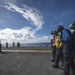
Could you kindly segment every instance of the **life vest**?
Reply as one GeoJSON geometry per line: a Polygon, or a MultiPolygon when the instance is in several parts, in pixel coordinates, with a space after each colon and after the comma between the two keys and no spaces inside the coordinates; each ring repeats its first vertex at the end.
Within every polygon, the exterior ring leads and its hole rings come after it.
{"type": "Polygon", "coordinates": [[[58,34],[59,35],[55,36],[55,43],[52,45],[57,47],[55,48],[58,48],[63,47],[63,43],[60,41],[58,40],[62,37],[58,34]]]}

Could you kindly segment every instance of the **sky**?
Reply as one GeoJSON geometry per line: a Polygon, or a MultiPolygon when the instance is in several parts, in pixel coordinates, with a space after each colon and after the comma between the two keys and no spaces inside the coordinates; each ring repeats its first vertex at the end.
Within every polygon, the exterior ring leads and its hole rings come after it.
{"type": "Polygon", "coordinates": [[[75,21],[75,0],[0,0],[0,39],[2,43],[8,42],[10,43],[14,42],[27,43],[37,43],[50,42],[50,40],[52,37],[53,36],[49,33],[53,30],[57,30],[56,29],[58,25],[63,25],[64,27],[69,29],[69,25],[71,21],[75,21]]]}

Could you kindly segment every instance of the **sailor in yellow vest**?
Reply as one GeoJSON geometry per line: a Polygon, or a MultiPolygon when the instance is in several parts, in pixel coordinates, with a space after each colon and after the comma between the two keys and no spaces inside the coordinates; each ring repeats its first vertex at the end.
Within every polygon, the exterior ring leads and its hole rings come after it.
{"type": "Polygon", "coordinates": [[[53,46],[56,46],[56,53],[55,60],[55,64],[51,66],[53,66],[55,68],[59,68],[59,61],[61,57],[63,63],[63,45],[61,41],[60,42],[61,35],[59,35],[57,31],[54,32],[55,38],[55,44],[54,42],[53,46]]]}
{"type": "Polygon", "coordinates": [[[57,47],[52,45],[55,43],[55,38],[54,31],[50,31],[52,32],[49,34],[53,35],[53,38],[51,40],[51,45],[52,55],[53,59],[50,61],[54,62],[55,60],[56,48],[57,47]]]}

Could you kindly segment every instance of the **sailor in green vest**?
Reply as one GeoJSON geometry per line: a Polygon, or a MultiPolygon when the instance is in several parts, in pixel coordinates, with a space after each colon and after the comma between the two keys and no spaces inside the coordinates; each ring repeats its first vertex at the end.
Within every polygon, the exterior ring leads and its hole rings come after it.
{"type": "Polygon", "coordinates": [[[73,71],[73,75],[75,75],[75,21],[73,21],[72,23],[71,21],[69,28],[70,26],[70,29],[74,30],[72,33],[72,54],[71,54],[73,61],[72,59],[71,67],[73,71]]]}

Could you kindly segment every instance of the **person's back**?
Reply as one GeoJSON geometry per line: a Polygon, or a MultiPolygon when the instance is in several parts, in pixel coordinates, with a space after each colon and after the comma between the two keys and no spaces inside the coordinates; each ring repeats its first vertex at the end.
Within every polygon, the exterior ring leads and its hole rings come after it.
{"type": "MultiPolygon", "coordinates": [[[[63,49],[63,53],[71,53],[71,47],[72,43],[71,45],[72,39],[72,35],[70,31],[70,30],[64,28],[61,33],[62,34],[62,38],[61,41],[62,41],[64,46],[68,46],[67,47],[67,49],[63,49]]],[[[66,47],[64,47],[64,48],[65,48],[66,47]]]]}
{"type": "Polygon", "coordinates": [[[64,28],[61,33],[63,35],[61,36],[62,38],[61,40],[64,44],[70,42],[72,39],[72,35],[70,31],[70,30],[64,28]]]}

